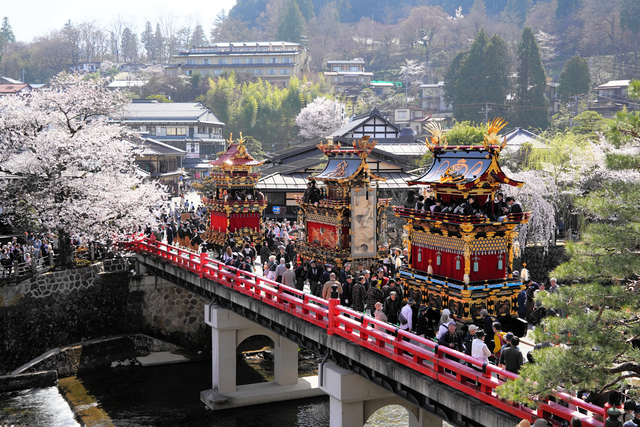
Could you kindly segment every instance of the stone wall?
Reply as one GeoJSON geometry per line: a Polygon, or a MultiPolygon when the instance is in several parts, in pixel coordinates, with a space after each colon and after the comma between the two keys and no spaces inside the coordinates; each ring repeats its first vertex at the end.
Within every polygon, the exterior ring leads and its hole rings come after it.
{"type": "Polygon", "coordinates": [[[529,272],[530,279],[536,282],[541,283],[548,284],[550,272],[562,263],[566,262],[569,258],[566,253],[565,246],[561,245],[550,246],[546,255],[543,246],[527,246],[525,251],[519,259],[514,260],[513,270],[521,271],[523,267],[523,263],[527,263],[526,267],[529,272]]]}
{"type": "Polygon", "coordinates": [[[130,325],[140,323],[131,318],[133,313],[128,312],[129,284],[128,264],[125,259],[119,258],[107,262],[73,270],[59,271],[34,276],[13,286],[0,287],[0,355],[0,372],[8,372],[49,350],[56,347],[95,338],[132,332],[130,325]]]}
{"type": "Polygon", "coordinates": [[[137,276],[132,278],[130,290],[130,311],[136,311],[141,322],[138,326],[139,331],[155,337],[161,338],[186,348],[203,350],[211,350],[211,332],[204,320],[204,307],[209,301],[176,285],[153,276],[137,276]]]}

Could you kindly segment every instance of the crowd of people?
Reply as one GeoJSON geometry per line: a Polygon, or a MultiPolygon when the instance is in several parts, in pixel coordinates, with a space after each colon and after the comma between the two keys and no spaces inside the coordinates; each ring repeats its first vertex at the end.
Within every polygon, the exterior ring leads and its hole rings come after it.
{"type": "Polygon", "coordinates": [[[16,268],[18,269],[17,273],[20,274],[26,271],[30,271],[33,265],[40,265],[46,263],[50,254],[54,249],[54,244],[57,249],[57,238],[53,235],[48,233],[44,234],[34,234],[25,232],[19,237],[13,237],[11,241],[3,245],[0,254],[0,259],[1,277],[4,278],[10,277],[16,273],[16,268]]]}
{"type": "Polygon", "coordinates": [[[438,213],[447,213],[466,216],[472,216],[483,217],[494,221],[498,221],[502,222],[509,214],[521,214],[523,211],[521,204],[512,197],[504,197],[503,193],[497,193],[492,203],[485,203],[481,205],[475,196],[470,195],[465,199],[460,200],[452,199],[447,203],[441,197],[436,197],[431,193],[426,190],[426,194],[417,194],[414,190],[410,190],[406,201],[404,207],[410,209],[438,213]]]}

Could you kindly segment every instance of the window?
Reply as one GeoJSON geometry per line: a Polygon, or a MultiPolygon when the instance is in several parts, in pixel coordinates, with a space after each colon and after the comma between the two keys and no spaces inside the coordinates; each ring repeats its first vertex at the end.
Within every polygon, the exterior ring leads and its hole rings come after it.
{"type": "Polygon", "coordinates": [[[281,62],[284,63],[292,63],[291,58],[285,57],[283,57],[281,62]]]}
{"type": "Polygon", "coordinates": [[[209,70],[202,70],[201,73],[203,76],[206,75],[210,74],[209,73],[209,70]]]}
{"type": "Polygon", "coordinates": [[[185,64],[188,65],[195,65],[197,64],[197,60],[193,59],[187,59],[186,61],[185,59],[185,64]]]}
{"type": "Polygon", "coordinates": [[[191,76],[193,74],[193,70],[186,70],[185,73],[186,76],[191,76]]]}
{"type": "Polygon", "coordinates": [[[211,63],[211,59],[203,59],[202,62],[203,65],[210,65],[211,63]]]}
{"type": "Polygon", "coordinates": [[[269,204],[277,206],[279,205],[284,206],[286,203],[286,193],[267,193],[265,195],[267,199],[269,204]]]}
{"type": "Polygon", "coordinates": [[[233,64],[241,64],[241,59],[239,58],[233,58],[232,61],[233,64]]]}
{"type": "Polygon", "coordinates": [[[219,59],[218,62],[218,64],[227,64],[227,59],[219,59]]]}
{"type": "Polygon", "coordinates": [[[218,76],[222,74],[222,70],[214,70],[213,73],[216,76],[218,76]]]}
{"type": "Polygon", "coordinates": [[[268,69],[267,72],[268,75],[276,75],[277,73],[277,69],[268,69]]]}
{"type": "Polygon", "coordinates": [[[265,63],[265,59],[263,58],[256,58],[255,61],[256,64],[263,64],[265,63]]]}
{"type": "Polygon", "coordinates": [[[342,71],[342,67],[340,66],[333,66],[332,68],[332,72],[333,71],[337,72],[342,71]]]}
{"type": "Polygon", "coordinates": [[[168,75],[171,76],[177,76],[177,70],[175,69],[169,69],[167,72],[168,75]]]}
{"type": "Polygon", "coordinates": [[[147,126],[147,130],[150,136],[155,136],[156,134],[156,127],[154,126],[147,126]]]}
{"type": "Polygon", "coordinates": [[[283,75],[288,75],[290,74],[290,70],[288,69],[280,69],[280,74],[283,75]]]}
{"type": "Polygon", "coordinates": [[[351,71],[360,71],[360,70],[358,66],[350,66],[349,69],[351,71]]]}
{"type": "Polygon", "coordinates": [[[345,77],[344,81],[350,83],[356,83],[358,82],[358,78],[356,77],[345,77]]]}
{"type": "Polygon", "coordinates": [[[336,82],[340,82],[340,78],[339,77],[335,77],[334,80],[336,82]]]}
{"type": "Polygon", "coordinates": [[[182,136],[186,135],[186,127],[167,127],[166,130],[166,135],[169,136],[182,136]]]}
{"type": "Polygon", "coordinates": [[[254,61],[253,58],[246,58],[245,61],[246,64],[253,64],[254,61]]]}
{"type": "Polygon", "coordinates": [[[261,69],[255,69],[254,71],[253,69],[253,74],[256,75],[261,75],[263,74],[263,70],[261,69]]]}
{"type": "Polygon", "coordinates": [[[273,64],[278,63],[278,58],[269,58],[268,61],[269,64],[273,64]]]}
{"type": "Polygon", "coordinates": [[[407,114],[406,111],[399,111],[398,114],[398,118],[401,119],[405,119],[407,118],[407,114]]]}

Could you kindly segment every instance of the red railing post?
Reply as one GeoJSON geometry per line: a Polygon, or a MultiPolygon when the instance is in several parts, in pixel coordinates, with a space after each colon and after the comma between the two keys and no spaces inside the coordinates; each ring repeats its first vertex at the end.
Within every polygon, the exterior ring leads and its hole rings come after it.
{"type": "Polygon", "coordinates": [[[208,252],[204,252],[200,254],[200,262],[199,277],[202,278],[204,277],[205,268],[206,268],[208,261],[208,252]]]}
{"type": "Polygon", "coordinates": [[[335,318],[340,314],[337,308],[340,302],[339,297],[337,290],[337,285],[333,284],[332,287],[331,297],[329,301],[328,310],[328,316],[327,335],[334,335],[333,329],[335,326],[336,322],[335,318]]]}

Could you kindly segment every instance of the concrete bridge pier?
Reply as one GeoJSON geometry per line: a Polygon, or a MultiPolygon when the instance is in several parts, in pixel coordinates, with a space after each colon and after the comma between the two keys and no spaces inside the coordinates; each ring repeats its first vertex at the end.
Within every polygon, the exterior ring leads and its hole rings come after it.
{"type": "Polygon", "coordinates": [[[409,411],[409,427],[443,427],[443,420],[417,406],[410,403],[387,390],[374,384],[349,370],[342,368],[330,361],[320,368],[319,372],[322,376],[321,389],[330,396],[330,427],[346,427],[363,426],[370,416],[379,409],[389,405],[400,405],[409,411]]]}
{"type": "Polygon", "coordinates": [[[201,392],[201,401],[213,410],[220,410],[286,400],[317,396],[325,394],[317,386],[317,376],[298,378],[298,345],[270,331],[227,309],[219,307],[214,304],[207,304],[205,308],[205,321],[212,329],[212,389],[201,392]],[[274,343],[274,382],[237,386],[236,381],[236,350],[238,345],[247,338],[257,335],[268,336],[274,343]]]}

